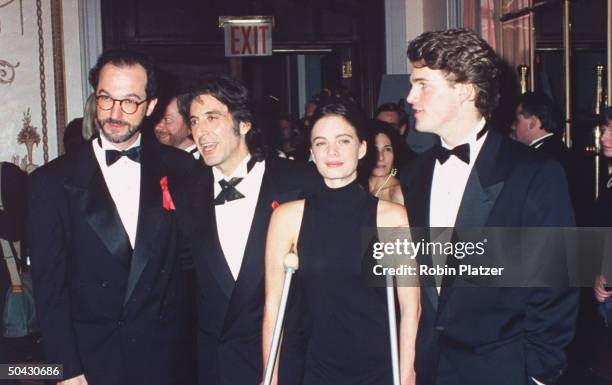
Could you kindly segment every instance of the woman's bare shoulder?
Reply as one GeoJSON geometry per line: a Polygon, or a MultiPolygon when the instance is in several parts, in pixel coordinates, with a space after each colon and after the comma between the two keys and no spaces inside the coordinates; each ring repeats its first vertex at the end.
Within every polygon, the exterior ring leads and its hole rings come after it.
{"type": "Polygon", "coordinates": [[[286,217],[290,218],[302,213],[304,208],[304,204],[305,200],[300,198],[300,200],[296,200],[283,203],[273,209],[273,216],[285,218],[286,217]]]}
{"type": "Polygon", "coordinates": [[[379,226],[386,227],[391,227],[404,225],[408,225],[408,220],[406,211],[405,207],[400,204],[388,201],[383,200],[379,200],[378,207],[378,222],[379,226]]]}

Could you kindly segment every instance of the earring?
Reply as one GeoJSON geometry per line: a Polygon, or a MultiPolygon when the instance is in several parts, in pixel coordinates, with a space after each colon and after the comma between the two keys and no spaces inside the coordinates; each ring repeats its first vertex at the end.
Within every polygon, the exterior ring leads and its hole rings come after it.
{"type": "Polygon", "coordinates": [[[395,167],[391,169],[390,175],[392,176],[396,176],[397,174],[397,167],[396,169],[395,167]]]}

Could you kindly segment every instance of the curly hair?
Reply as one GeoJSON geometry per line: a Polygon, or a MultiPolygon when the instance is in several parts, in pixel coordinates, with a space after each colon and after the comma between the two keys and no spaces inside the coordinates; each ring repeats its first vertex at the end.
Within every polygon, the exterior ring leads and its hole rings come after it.
{"type": "Polygon", "coordinates": [[[414,67],[418,68],[427,67],[431,69],[444,71],[447,81],[454,83],[472,83],[476,91],[475,105],[484,117],[490,117],[497,106],[499,101],[499,82],[501,74],[501,60],[485,40],[476,35],[473,31],[465,29],[450,29],[446,30],[423,33],[409,43],[407,51],[407,56],[414,67]]]}

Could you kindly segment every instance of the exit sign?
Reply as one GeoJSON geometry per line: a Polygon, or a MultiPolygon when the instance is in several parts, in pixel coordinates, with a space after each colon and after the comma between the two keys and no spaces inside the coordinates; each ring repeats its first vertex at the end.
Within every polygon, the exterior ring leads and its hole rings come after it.
{"type": "Polygon", "coordinates": [[[228,23],[224,25],[225,35],[225,56],[267,56],[272,55],[272,23],[255,23],[251,24],[245,23],[228,23]]]}

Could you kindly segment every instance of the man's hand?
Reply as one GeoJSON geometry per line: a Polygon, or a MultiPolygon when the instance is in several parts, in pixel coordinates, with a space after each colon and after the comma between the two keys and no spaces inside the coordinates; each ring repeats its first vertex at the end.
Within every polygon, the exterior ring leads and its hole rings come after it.
{"type": "Polygon", "coordinates": [[[88,385],[87,380],[86,380],[84,375],[79,375],[79,376],[68,379],[57,383],[57,385],[88,385]]]}
{"type": "Polygon", "coordinates": [[[594,293],[595,297],[598,302],[602,303],[608,298],[612,296],[612,291],[609,291],[605,289],[605,285],[608,283],[603,275],[598,275],[596,278],[594,288],[594,293]]]}

